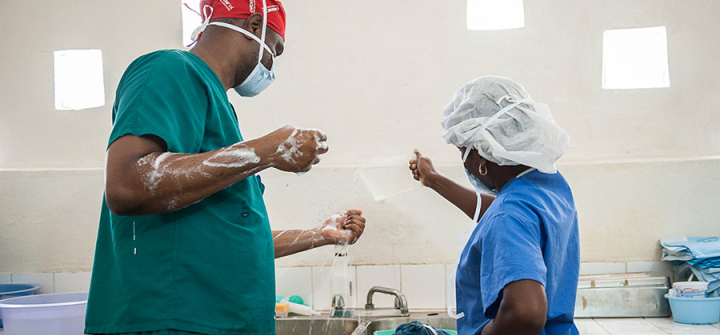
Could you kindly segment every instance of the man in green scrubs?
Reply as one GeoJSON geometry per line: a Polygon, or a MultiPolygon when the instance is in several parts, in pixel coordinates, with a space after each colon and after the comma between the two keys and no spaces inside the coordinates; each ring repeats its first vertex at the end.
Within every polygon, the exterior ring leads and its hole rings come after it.
{"type": "Polygon", "coordinates": [[[130,65],[119,83],[113,110],[113,127],[108,144],[105,195],[102,207],[86,320],[86,334],[275,334],[274,307],[275,297],[274,258],[329,244],[354,243],[364,231],[365,220],[360,211],[351,210],[337,214],[315,228],[306,230],[271,231],[263,198],[264,187],[256,173],[270,168],[299,173],[308,171],[327,150],[326,137],[320,130],[285,127],[257,139],[244,140],[238,127],[238,119],[225,91],[233,87],[241,95],[254,96],[267,87],[274,77],[273,60],[283,52],[285,12],[276,0],[204,0],[206,19],[202,36],[191,51],[165,50],[143,55],[130,65]]]}

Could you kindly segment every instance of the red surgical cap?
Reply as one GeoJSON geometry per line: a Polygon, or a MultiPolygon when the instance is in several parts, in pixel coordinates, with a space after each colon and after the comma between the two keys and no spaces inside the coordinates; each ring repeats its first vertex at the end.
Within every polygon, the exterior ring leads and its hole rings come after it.
{"type": "MultiPolygon", "coordinates": [[[[205,11],[203,10],[206,5],[210,6],[214,9],[211,18],[232,18],[247,19],[251,14],[258,13],[263,14],[263,0],[200,0],[200,12],[202,16],[202,20],[205,21],[205,11]]],[[[280,1],[274,0],[266,0],[268,16],[267,21],[268,27],[285,38],[286,18],[286,13],[280,1]]]]}

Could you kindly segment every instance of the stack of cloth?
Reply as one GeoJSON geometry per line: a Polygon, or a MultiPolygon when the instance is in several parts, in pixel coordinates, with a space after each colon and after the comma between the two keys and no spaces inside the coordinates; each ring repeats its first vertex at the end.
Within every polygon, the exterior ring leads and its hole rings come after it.
{"type": "Polygon", "coordinates": [[[449,335],[449,333],[443,330],[439,330],[418,321],[412,321],[414,322],[404,324],[397,327],[393,335],[449,335]]]}
{"type": "Polygon", "coordinates": [[[691,272],[701,281],[709,282],[708,288],[708,292],[712,292],[720,288],[720,237],[684,237],[682,238],[665,238],[660,240],[663,254],[661,260],[668,261],[677,266],[677,272],[679,278],[681,274],[689,274],[691,272]]]}

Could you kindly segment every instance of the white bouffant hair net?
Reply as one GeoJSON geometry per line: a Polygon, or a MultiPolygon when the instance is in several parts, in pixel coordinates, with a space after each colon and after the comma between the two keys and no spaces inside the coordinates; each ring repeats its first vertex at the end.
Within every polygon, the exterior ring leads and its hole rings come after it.
{"type": "MultiPolygon", "coordinates": [[[[533,101],[523,86],[507,78],[487,76],[476,79],[464,85],[455,95],[444,111],[444,119],[442,123],[445,130],[443,136],[448,143],[460,147],[477,150],[480,156],[499,165],[524,165],[534,168],[544,173],[557,173],[556,162],[565,152],[569,144],[569,137],[564,129],[556,124],[547,105],[533,101]]],[[[466,150],[464,161],[471,150],[466,150]]]]}

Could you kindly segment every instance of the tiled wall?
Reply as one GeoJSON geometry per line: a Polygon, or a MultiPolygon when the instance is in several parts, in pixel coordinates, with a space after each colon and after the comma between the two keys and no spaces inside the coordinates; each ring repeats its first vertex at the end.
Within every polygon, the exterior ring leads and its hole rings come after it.
{"type": "MultiPolygon", "coordinates": [[[[347,306],[364,307],[368,290],[374,286],[382,286],[399,289],[405,294],[411,309],[444,309],[455,304],[453,273],[455,264],[430,264],[428,265],[413,265],[351,266],[353,294],[352,300],[346,302],[347,306]]],[[[282,296],[299,295],[316,310],[329,310],[331,302],[330,285],[330,267],[279,267],[276,273],[276,281],[277,293],[282,296]]],[[[655,272],[673,278],[673,268],[666,262],[616,262],[612,263],[581,263],[581,275],[628,273],[637,272],[655,272]]],[[[386,295],[376,294],[373,299],[376,307],[393,307],[393,298],[386,295]]]]}
{"type": "MultiPolygon", "coordinates": [[[[431,264],[424,265],[349,266],[349,275],[352,297],[345,301],[347,307],[364,307],[368,290],[374,286],[382,286],[401,290],[406,295],[410,309],[444,309],[448,306],[454,306],[454,290],[452,278],[454,264],[431,264]]],[[[277,267],[276,272],[276,293],[285,297],[297,295],[316,310],[329,310],[331,302],[330,282],[332,267],[277,267]]],[[[32,273],[0,274],[0,284],[15,283],[29,283],[43,285],[41,293],[83,292],[89,289],[91,272],[77,272],[75,273],[32,273]]],[[[656,272],[672,278],[673,270],[667,262],[630,262],[626,263],[581,263],[581,275],[635,272],[656,272]]],[[[376,307],[392,307],[394,299],[389,296],[377,293],[373,299],[376,307]]]]}
{"type": "Polygon", "coordinates": [[[0,274],[0,284],[36,284],[42,286],[38,294],[77,292],[86,292],[89,290],[91,274],[90,272],[76,272],[72,273],[24,273],[0,274]]]}
{"type": "MultiPolygon", "coordinates": [[[[368,219],[367,231],[353,251],[356,264],[444,264],[456,261],[459,238],[470,222],[464,214],[426,188],[378,202],[372,200],[362,182],[355,178],[357,168],[412,151],[416,147],[435,162],[441,173],[469,186],[456,151],[441,138],[442,109],[459,87],[476,76],[487,74],[505,75],[523,83],[535,99],[549,104],[555,118],[570,134],[571,146],[559,165],[573,189],[579,215],[583,261],[658,260],[660,237],[717,235],[720,158],[707,159],[720,154],[719,69],[714,45],[720,25],[720,1],[654,1],[526,1],[527,20],[535,25],[498,34],[467,31],[463,18],[467,8],[463,1],[446,1],[444,6],[408,6],[406,1],[305,1],[286,1],[290,19],[288,53],[278,65],[278,71],[287,74],[263,94],[251,100],[228,94],[239,115],[244,138],[257,138],[287,124],[322,129],[327,132],[331,149],[311,172],[301,177],[271,169],[262,174],[268,187],[265,196],[273,229],[303,229],[313,227],[335,212],[351,208],[363,209],[368,219]],[[666,89],[602,90],[603,31],[613,28],[667,26],[672,87],[666,89]],[[398,31],[408,42],[399,47],[394,34],[367,34],[379,19],[391,19],[400,27],[414,27],[430,19],[443,29],[398,31]],[[313,72],[318,59],[339,72],[337,81],[313,72]],[[520,57],[514,46],[520,41],[534,52],[532,57],[520,57]],[[477,43],[500,46],[492,53],[477,52],[477,43]],[[339,39],[327,26],[343,26],[345,39],[339,39]],[[564,20],[579,11],[594,13],[582,19],[564,20]],[[397,55],[400,66],[387,62],[387,51],[397,55]],[[443,48],[425,42],[429,39],[442,41],[443,48]],[[391,15],[401,10],[409,15],[391,15]],[[324,20],[310,20],[317,14],[324,20]],[[456,50],[450,58],[446,50],[456,50]]],[[[67,1],[42,1],[43,15],[29,22],[27,16],[7,16],[6,25],[23,27],[7,31],[7,37],[18,48],[0,48],[0,70],[6,83],[0,94],[0,272],[61,272],[86,271],[92,266],[104,180],[103,170],[115,88],[127,66],[137,57],[150,51],[181,46],[180,7],[175,1],[144,1],[144,11],[135,11],[139,0],[127,1],[94,1],[82,14],[69,17],[67,1]],[[53,109],[52,51],[72,48],[103,49],[107,105],[83,111],[57,111],[53,109]],[[152,29],[126,22],[148,22],[152,29]],[[87,26],[94,26],[93,34],[86,34],[87,26]],[[33,91],[33,99],[20,98],[33,91]],[[142,39],[126,38],[142,34],[142,39]]],[[[329,252],[323,248],[278,261],[281,266],[320,266],[329,252]]],[[[2,8],[9,12],[24,10],[27,1],[7,1],[2,8]]]]}

